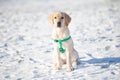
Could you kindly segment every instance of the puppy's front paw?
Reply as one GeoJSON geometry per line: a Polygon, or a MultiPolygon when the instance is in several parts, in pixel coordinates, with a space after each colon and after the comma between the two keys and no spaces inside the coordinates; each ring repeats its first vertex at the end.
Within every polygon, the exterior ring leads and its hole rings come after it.
{"type": "Polygon", "coordinates": [[[67,70],[69,72],[73,71],[74,70],[73,67],[68,67],[67,70]]]}
{"type": "Polygon", "coordinates": [[[60,66],[56,66],[55,70],[56,69],[57,70],[61,70],[61,67],[60,66]]]}
{"type": "Polygon", "coordinates": [[[60,70],[63,68],[59,65],[55,64],[54,67],[55,68],[53,69],[60,70]]]}

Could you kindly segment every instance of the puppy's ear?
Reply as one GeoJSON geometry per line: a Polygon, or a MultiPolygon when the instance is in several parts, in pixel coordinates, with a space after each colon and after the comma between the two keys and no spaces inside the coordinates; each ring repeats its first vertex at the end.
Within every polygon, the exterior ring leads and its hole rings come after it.
{"type": "Polygon", "coordinates": [[[71,22],[71,18],[68,14],[64,13],[65,15],[65,26],[69,26],[67,25],[71,22]]]}
{"type": "Polygon", "coordinates": [[[51,24],[53,25],[54,23],[53,18],[53,14],[49,15],[48,19],[51,24]]]}

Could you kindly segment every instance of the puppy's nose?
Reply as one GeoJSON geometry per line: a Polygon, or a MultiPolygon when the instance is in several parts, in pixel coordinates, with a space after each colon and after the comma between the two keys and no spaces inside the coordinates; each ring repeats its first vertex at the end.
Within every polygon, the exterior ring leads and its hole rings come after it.
{"type": "Polygon", "coordinates": [[[59,27],[61,27],[61,22],[58,22],[57,25],[59,27]]]}

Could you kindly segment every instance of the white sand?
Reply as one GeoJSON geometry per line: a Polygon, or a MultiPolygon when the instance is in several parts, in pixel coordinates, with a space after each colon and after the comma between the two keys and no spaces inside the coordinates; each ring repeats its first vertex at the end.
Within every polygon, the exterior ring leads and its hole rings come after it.
{"type": "Polygon", "coordinates": [[[120,0],[0,0],[0,80],[119,80],[120,74],[120,4],[120,0]],[[52,56],[53,46],[51,37],[52,29],[50,24],[47,19],[49,14],[54,11],[62,11],[67,13],[71,16],[72,20],[69,26],[71,33],[72,38],[73,36],[74,44],[76,49],[79,53],[81,63],[78,68],[71,72],[67,72],[64,65],[62,70],[58,71],[52,69],[53,62],[52,61],[52,56]]]}

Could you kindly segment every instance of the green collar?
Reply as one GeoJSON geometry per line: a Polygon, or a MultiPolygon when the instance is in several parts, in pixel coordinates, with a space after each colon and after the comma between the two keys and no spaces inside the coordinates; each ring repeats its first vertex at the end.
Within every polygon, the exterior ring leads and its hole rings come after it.
{"type": "Polygon", "coordinates": [[[63,46],[62,42],[65,42],[69,40],[70,38],[71,40],[71,36],[68,37],[62,40],[58,40],[56,39],[53,41],[57,43],[58,42],[60,47],[59,50],[62,54],[63,53],[65,52],[65,48],[64,50],[63,47],[61,46],[63,46]]]}

